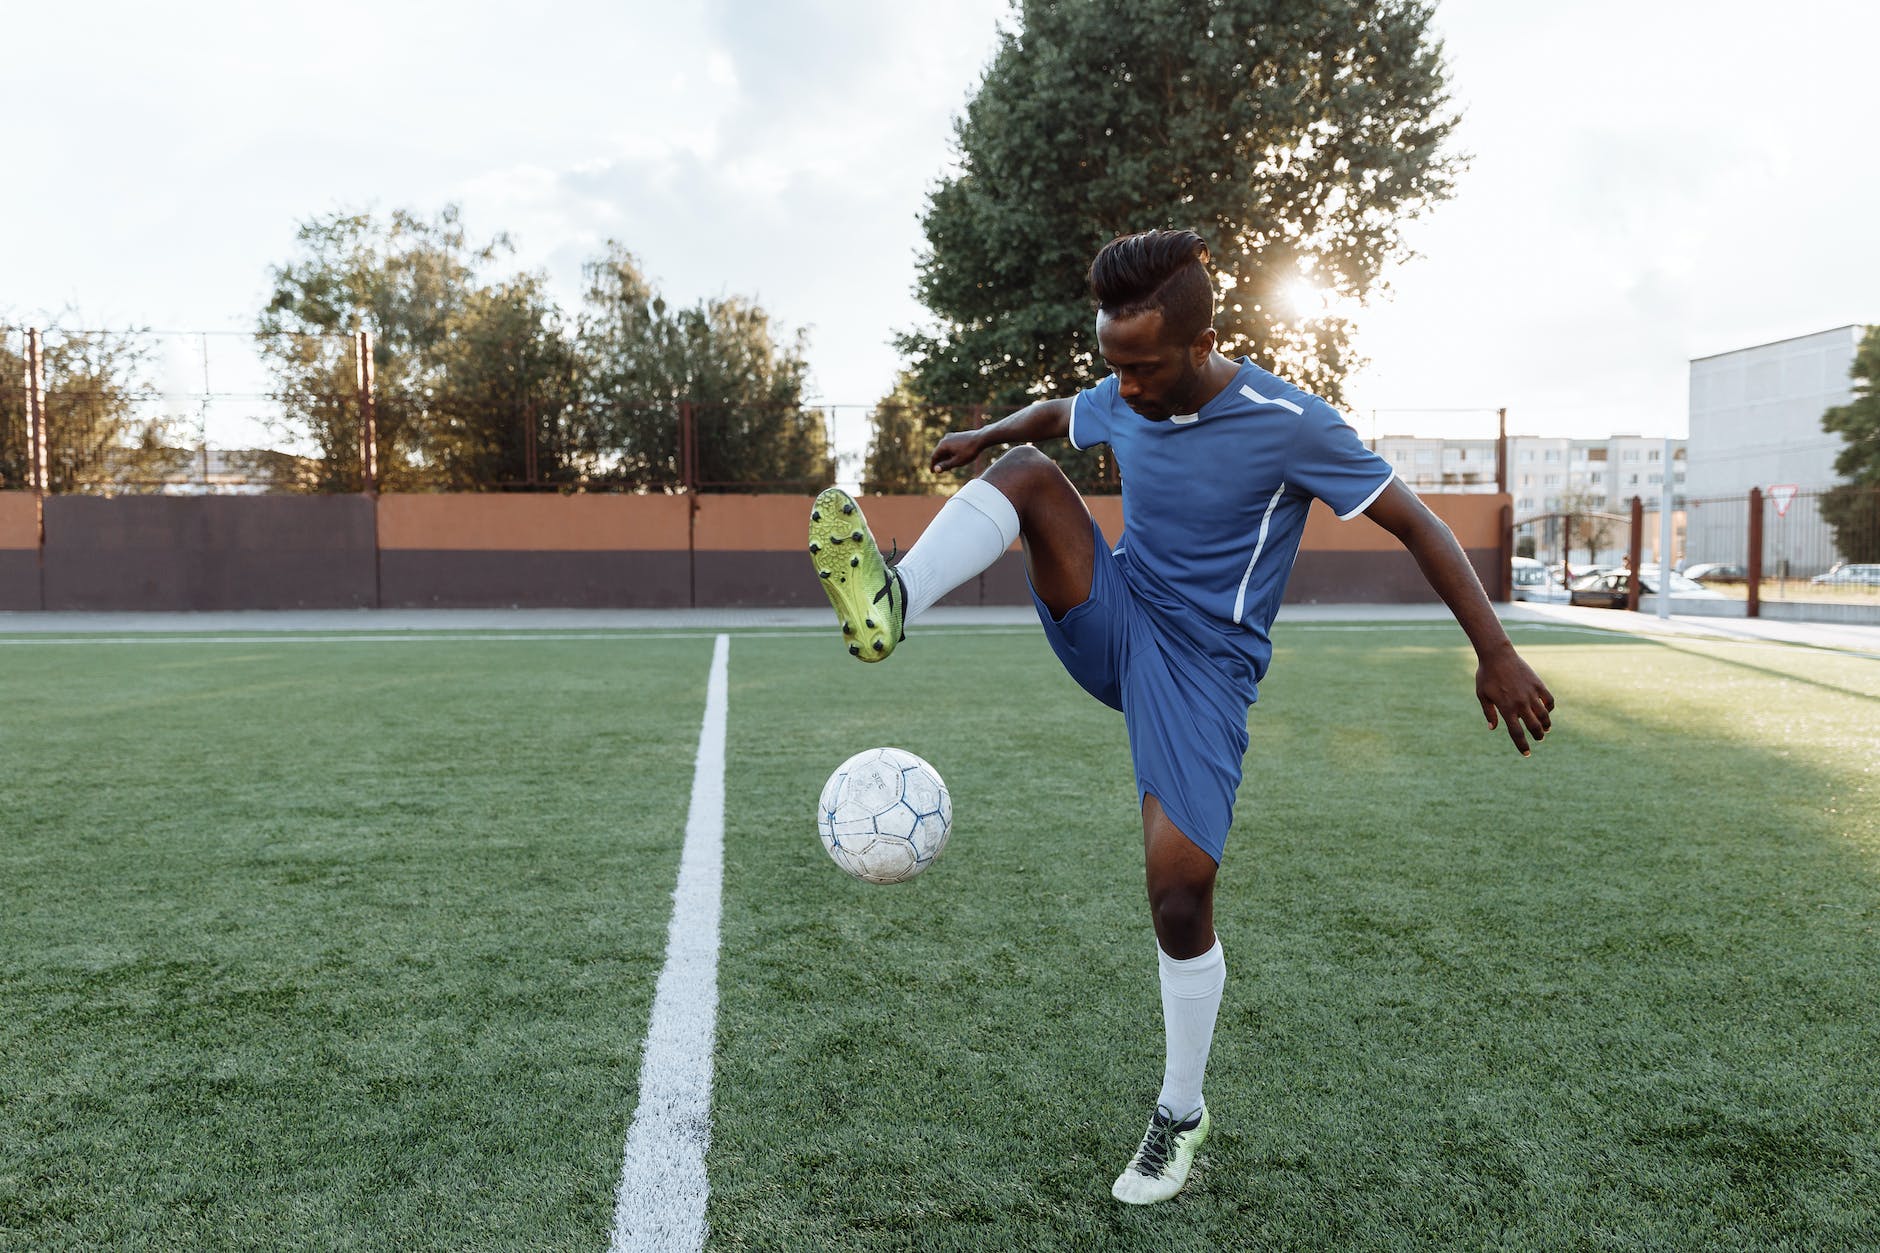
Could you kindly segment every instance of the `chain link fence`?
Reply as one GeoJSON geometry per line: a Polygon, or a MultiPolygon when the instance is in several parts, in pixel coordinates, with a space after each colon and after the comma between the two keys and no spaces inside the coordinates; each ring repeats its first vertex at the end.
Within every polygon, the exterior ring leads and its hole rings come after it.
{"type": "Polygon", "coordinates": [[[1708,588],[1752,603],[1771,602],[1880,605],[1880,486],[1851,486],[1817,491],[1780,487],[1737,495],[1690,500],[1686,508],[1685,570],[1697,572],[1708,588]]]}
{"type": "Polygon", "coordinates": [[[0,327],[0,488],[111,495],[145,493],[177,495],[410,491],[810,492],[835,481],[860,481],[875,407],[672,400],[637,402],[585,395],[579,379],[517,381],[499,360],[474,379],[386,377],[368,336],[0,327]]]}

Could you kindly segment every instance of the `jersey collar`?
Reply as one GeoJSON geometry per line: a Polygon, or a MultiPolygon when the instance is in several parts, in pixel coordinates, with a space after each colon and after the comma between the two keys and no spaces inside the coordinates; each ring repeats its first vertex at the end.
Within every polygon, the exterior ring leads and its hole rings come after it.
{"type": "Polygon", "coordinates": [[[1221,391],[1207,401],[1195,413],[1170,416],[1168,420],[1174,426],[1186,426],[1199,422],[1205,417],[1212,417],[1223,406],[1231,403],[1231,397],[1235,394],[1246,372],[1253,367],[1249,358],[1243,356],[1237,360],[1237,370],[1235,375],[1221,391]]]}

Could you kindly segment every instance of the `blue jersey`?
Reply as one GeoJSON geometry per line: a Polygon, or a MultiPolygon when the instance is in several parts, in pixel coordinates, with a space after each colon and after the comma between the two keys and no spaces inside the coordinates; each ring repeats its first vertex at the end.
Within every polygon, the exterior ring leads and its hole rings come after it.
{"type": "Polygon", "coordinates": [[[1269,632],[1293,564],[1312,500],[1321,498],[1341,519],[1353,518],[1371,505],[1389,483],[1394,472],[1327,403],[1242,359],[1234,380],[1196,413],[1156,422],[1139,416],[1121,400],[1115,375],[1074,398],[1070,440],[1078,449],[1108,443],[1121,470],[1124,531],[1116,550],[1120,567],[1135,593],[1166,626],[1211,660],[1252,701],[1271,657],[1269,632]]]}

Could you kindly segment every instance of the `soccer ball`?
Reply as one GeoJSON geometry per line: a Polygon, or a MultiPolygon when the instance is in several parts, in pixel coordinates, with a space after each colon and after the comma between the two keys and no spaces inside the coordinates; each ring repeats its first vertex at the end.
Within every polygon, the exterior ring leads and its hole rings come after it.
{"type": "Polygon", "coordinates": [[[939,857],[951,832],[952,806],[947,786],[929,763],[909,751],[883,746],[857,753],[836,769],[822,789],[816,821],[823,844],[834,861],[847,873],[871,883],[901,883],[921,873],[939,857]]]}

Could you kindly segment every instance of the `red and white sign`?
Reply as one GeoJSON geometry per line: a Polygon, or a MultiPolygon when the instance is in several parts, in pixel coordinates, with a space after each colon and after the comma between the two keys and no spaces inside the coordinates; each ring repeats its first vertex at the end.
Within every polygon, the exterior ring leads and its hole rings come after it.
{"type": "Polygon", "coordinates": [[[1773,485],[1768,489],[1770,497],[1774,504],[1778,517],[1784,517],[1798,490],[1797,484],[1784,484],[1782,485],[1773,485]]]}

